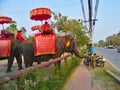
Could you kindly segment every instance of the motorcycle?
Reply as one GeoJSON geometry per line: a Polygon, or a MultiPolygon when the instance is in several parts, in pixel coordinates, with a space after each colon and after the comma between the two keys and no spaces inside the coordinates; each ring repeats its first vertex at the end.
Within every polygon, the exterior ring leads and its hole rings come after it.
{"type": "Polygon", "coordinates": [[[84,64],[88,66],[89,64],[93,66],[97,66],[97,67],[104,67],[105,64],[105,59],[103,58],[103,56],[99,55],[97,56],[95,53],[94,56],[91,57],[94,58],[94,60],[91,60],[90,58],[85,58],[83,62],[84,64]],[[96,55],[96,56],[95,55],[96,55]],[[95,57],[94,56],[95,56],[95,57]],[[95,65],[94,65],[95,64],[95,65]]]}
{"type": "Polygon", "coordinates": [[[100,55],[96,57],[96,66],[100,67],[104,67],[105,61],[106,60],[102,57],[104,56],[100,56],[100,55]]]}

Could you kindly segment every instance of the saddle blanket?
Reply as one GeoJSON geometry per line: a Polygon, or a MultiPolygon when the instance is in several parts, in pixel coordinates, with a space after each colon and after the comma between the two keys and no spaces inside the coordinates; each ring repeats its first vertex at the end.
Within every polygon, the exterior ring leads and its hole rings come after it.
{"type": "Polygon", "coordinates": [[[39,34],[35,34],[34,39],[34,52],[35,56],[36,56],[44,54],[55,54],[55,35],[47,35],[39,34]]]}
{"type": "Polygon", "coordinates": [[[0,57],[6,57],[10,56],[11,45],[12,41],[10,40],[0,40],[0,57]]]}

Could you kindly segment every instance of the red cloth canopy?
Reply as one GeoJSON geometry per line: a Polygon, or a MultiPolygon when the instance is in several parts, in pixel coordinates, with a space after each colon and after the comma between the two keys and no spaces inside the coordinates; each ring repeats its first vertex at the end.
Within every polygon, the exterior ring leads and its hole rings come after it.
{"type": "Polygon", "coordinates": [[[13,22],[12,21],[12,18],[6,16],[0,15],[0,24],[9,23],[13,22]]]}
{"type": "Polygon", "coordinates": [[[6,23],[11,23],[12,22],[12,18],[2,15],[0,15],[0,25],[1,23],[4,31],[4,27],[3,24],[6,23]]]}
{"type": "Polygon", "coordinates": [[[40,25],[34,25],[36,26],[32,26],[31,29],[32,31],[37,30],[42,26],[40,25]]]}
{"type": "Polygon", "coordinates": [[[43,7],[39,8],[36,8],[30,11],[30,17],[31,19],[36,21],[41,20],[39,21],[50,19],[51,17],[51,10],[47,8],[43,7]]]}

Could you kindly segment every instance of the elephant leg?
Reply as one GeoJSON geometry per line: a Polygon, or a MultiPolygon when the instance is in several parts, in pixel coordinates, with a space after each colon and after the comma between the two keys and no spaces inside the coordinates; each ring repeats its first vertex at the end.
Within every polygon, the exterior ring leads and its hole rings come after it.
{"type": "Polygon", "coordinates": [[[28,56],[24,56],[24,63],[26,68],[33,65],[33,62],[32,57],[28,56]]]}
{"type": "Polygon", "coordinates": [[[14,60],[14,56],[13,55],[9,57],[8,58],[8,64],[6,72],[11,72],[11,68],[14,60]]]}
{"type": "Polygon", "coordinates": [[[22,57],[20,56],[16,56],[17,63],[19,68],[18,70],[22,69],[22,57]]]}
{"type": "Polygon", "coordinates": [[[37,61],[37,64],[40,64],[42,62],[37,61]]]}
{"type": "Polygon", "coordinates": [[[25,63],[25,67],[27,68],[31,66],[33,66],[33,64],[31,63],[27,64],[29,63],[25,63]]]}

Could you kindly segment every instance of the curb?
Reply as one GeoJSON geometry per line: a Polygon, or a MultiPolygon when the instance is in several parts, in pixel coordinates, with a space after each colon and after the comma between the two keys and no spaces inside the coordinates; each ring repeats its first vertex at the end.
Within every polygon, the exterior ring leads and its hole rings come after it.
{"type": "Polygon", "coordinates": [[[106,58],[104,57],[107,61],[107,62],[113,66],[119,73],[120,71],[120,69],[118,68],[113,64],[106,58]]]}
{"type": "Polygon", "coordinates": [[[109,70],[106,70],[106,72],[110,75],[120,83],[120,77],[119,77],[114,74],[109,70]]]}

